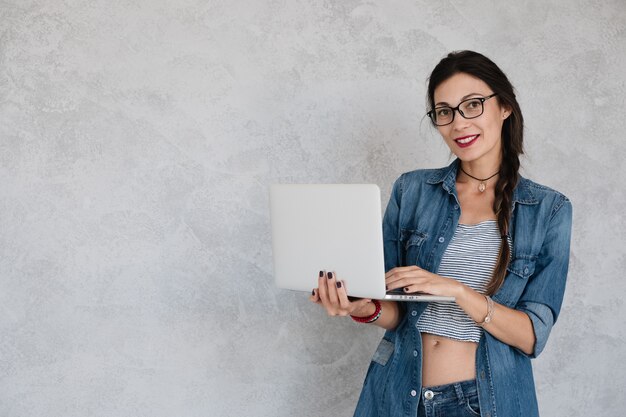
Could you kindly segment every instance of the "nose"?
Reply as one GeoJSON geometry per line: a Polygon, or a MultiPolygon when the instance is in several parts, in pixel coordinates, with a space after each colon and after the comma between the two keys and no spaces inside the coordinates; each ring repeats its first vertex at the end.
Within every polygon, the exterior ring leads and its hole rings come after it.
{"type": "Polygon", "coordinates": [[[461,130],[468,126],[471,122],[469,120],[462,116],[459,109],[455,109],[456,114],[454,116],[452,123],[452,128],[455,130],[461,130]]]}

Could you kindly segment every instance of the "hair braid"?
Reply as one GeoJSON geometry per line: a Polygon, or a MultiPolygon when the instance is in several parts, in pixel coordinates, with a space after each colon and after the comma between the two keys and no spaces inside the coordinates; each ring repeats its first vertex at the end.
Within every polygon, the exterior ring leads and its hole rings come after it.
{"type": "Polygon", "coordinates": [[[510,224],[513,196],[513,192],[519,179],[519,169],[520,163],[518,155],[507,149],[506,143],[503,147],[503,158],[500,170],[500,175],[496,184],[495,191],[495,197],[493,209],[497,216],[499,230],[501,237],[501,242],[498,259],[495,267],[492,279],[489,283],[486,290],[487,294],[493,295],[502,284],[506,275],[507,268],[511,255],[511,251],[508,242],[508,233],[510,224]]]}

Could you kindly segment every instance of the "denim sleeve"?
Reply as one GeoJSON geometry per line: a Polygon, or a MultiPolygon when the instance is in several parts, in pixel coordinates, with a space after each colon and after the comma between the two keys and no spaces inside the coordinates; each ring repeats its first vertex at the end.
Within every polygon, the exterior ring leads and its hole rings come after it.
{"type": "Polygon", "coordinates": [[[385,272],[395,267],[400,266],[401,261],[400,242],[400,226],[399,222],[403,180],[404,180],[404,174],[394,182],[391,194],[383,219],[383,230],[384,252],[385,272]]]}
{"type": "Polygon", "coordinates": [[[553,210],[547,232],[535,265],[535,272],[530,278],[517,304],[515,309],[525,312],[529,317],[532,323],[536,339],[534,350],[531,355],[522,354],[534,359],[541,353],[545,346],[551,330],[558,317],[564,294],[569,261],[572,218],[572,207],[570,201],[563,197],[553,210]]]}

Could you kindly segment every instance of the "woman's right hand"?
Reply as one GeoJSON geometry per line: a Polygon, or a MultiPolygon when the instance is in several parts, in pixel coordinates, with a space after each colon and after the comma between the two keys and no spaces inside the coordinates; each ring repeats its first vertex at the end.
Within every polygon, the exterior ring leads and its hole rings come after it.
{"type": "Polygon", "coordinates": [[[312,295],[308,298],[312,301],[323,306],[329,316],[342,316],[353,315],[357,317],[366,317],[373,314],[376,308],[371,299],[356,299],[352,301],[348,298],[344,282],[337,279],[336,274],[332,272],[319,271],[318,288],[312,290],[312,295]]]}

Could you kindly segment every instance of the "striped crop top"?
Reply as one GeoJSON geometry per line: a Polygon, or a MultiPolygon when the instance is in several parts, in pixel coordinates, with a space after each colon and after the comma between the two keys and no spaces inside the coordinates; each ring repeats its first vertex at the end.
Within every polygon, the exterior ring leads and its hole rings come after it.
{"type": "MultiPolygon", "coordinates": [[[[498,257],[501,240],[497,220],[488,220],[474,225],[458,224],[453,237],[445,251],[437,274],[443,276],[455,279],[480,293],[485,294],[487,285],[491,279],[498,257]]],[[[483,330],[454,302],[430,302],[416,324],[418,331],[465,341],[479,342],[483,330]]]]}

